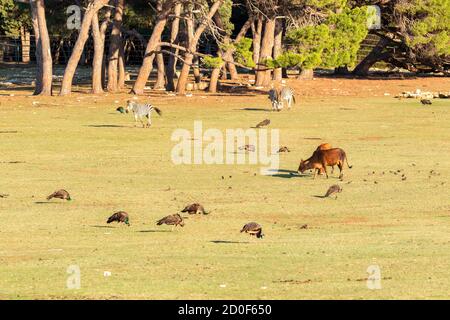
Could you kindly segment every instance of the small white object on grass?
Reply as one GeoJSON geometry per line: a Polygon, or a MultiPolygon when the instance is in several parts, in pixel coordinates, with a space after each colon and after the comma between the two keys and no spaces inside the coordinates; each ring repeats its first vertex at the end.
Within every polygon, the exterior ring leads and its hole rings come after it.
{"type": "Polygon", "coordinates": [[[226,284],[221,284],[220,286],[221,288],[225,288],[226,286],[226,284]]]}
{"type": "Polygon", "coordinates": [[[188,97],[192,97],[194,95],[192,93],[188,93],[184,96],[188,97]]]}
{"type": "Polygon", "coordinates": [[[104,271],[104,277],[108,277],[111,276],[112,273],[109,271],[104,271]]]}
{"type": "Polygon", "coordinates": [[[266,288],[267,290],[267,286],[262,286],[261,289],[265,290],[266,288]]]}
{"type": "Polygon", "coordinates": [[[117,104],[119,103],[119,100],[117,100],[113,101],[117,104]]]}

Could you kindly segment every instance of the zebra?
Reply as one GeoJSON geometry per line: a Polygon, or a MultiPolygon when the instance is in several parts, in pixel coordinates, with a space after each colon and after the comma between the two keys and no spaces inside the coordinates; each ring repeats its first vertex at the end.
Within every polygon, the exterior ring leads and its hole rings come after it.
{"type": "Polygon", "coordinates": [[[295,97],[295,93],[293,89],[289,87],[283,87],[279,95],[281,102],[278,103],[282,105],[281,106],[282,108],[285,101],[287,104],[288,109],[291,109],[291,105],[293,101],[294,105],[296,102],[295,97]]]}
{"type": "Polygon", "coordinates": [[[135,121],[135,127],[137,126],[137,122],[139,119],[145,129],[145,127],[150,127],[151,125],[151,111],[154,110],[161,116],[162,114],[161,110],[159,108],[155,107],[148,103],[146,104],[138,104],[138,103],[134,101],[128,100],[127,103],[126,113],[132,112],[134,113],[135,121]],[[147,117],[147,124],[144,124],[143,117],[147,117]]]}
{"type": "Polygon", "coordinates": [[[283,108],[282,103],[280,106],[279,97],[279,93],[276,89],[272,88],[268,93],[269,94],[269,98],[271,102],[272,106],[272,111],[279,111],[283,108]]]}

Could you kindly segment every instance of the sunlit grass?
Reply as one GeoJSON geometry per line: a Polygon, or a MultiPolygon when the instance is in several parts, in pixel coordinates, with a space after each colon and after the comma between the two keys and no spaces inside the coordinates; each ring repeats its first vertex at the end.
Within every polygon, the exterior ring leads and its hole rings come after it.
{"type": "Polygon", "coordinates": [[[437,99],[431,108],[422,106],[415,100],[399,101],[392,98],[329,98],[302,100],[293,110],[277,113],[245,109],[269,109],[266,96],[189,98],[159,97],[151,100],[164,111],[163,117],[154,116],[152,129],[134,128],[132,117],[114,112],[128,97],[80,95],[68,98],[0,97],[0,193],[10,194],[0,200],[0,298],[46,298],[261,299],[342,298],[347,299],[398,298],[447,298],[450,287],[450,206],[449,199],[450,147],[450,102],[437,99]],[[171,134],[177,128],[193,129],[194,120],[202,120],[204,129],[249,128],[265,118],[271,118],[270,128],[280,128],[280,143],[289,147],[292,152],[281,155],[281,173],[272,177],[259,175],[259,165],[174,165],[171,160],[171,134]],[[341,182],[335,177],[328,179],[289,175],[290,170],[296,170],[300,159],[308,157],[322,140],[346,151],[353,169],[345,169],[345,180],[341,182]],[[156,227],[155,220],[174,213],[195,200],[213,212],[207,216],[188,217],[185,228],[156,227]],[[382,289],[374,291],[366,287],[367,267],[374,264],[381,267],[382,289]],[[250,221],[261,223],[266,237],[260,241],[239,233],[240,227],[250,221]],[[81,267],[81,290],[66,289],[67,267],[74,264],[81,267]],[[107,217],[118,209],[130,213],[131,227],[105,224],[107,217]],[[74,201],[43,203],[46,196],[59,188],[67,188],[74,201]],[[344,189],[337,200],[317,198],[333,183],[341,183],[344,189]],[[103,271],[111,271],[111,277],[103,277],[103,271]],[[402,169],[400,174],[389,173],[402,169]],[[299,228],[306,223],[309,229],[299,228]]]}

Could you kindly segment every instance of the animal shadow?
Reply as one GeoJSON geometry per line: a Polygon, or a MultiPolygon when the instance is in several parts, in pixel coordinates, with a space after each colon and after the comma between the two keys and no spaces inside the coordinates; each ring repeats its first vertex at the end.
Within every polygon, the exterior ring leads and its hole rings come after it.
{"type": "Polygon", "coordinates": [[[100,128],[128,128],[128,126],[120,125],[104,124],[100,125],[87,125],[87,127],[100,128]]]}
{"type": "Polygon", "coordinates": [[[235,110],[248,111],[261,111],[270,112],[271,110],[272,109],[262,108],[240,108],[242,109],[237,109],[235,110]]]}
{"type": "Polygon", "coordinates": [[[272,170],[277,173],[271,174],[272,178],[273,177],[289,179],[294,178],[302,177],[305,175],[299,175],[297,171],[284,169],[279,169],[277,170],[272,170]]]}
{"type": "Polygon", "coordinates": [[[93,225],[89,227],[98,228],[103,228],[114,229],[114,227],[112,226],[98,225],[93,225]]]}
{"type": "Polygon", "coordinates": [[[143,233],[153,233],[168,232],[173,232],[169,230],[140,230],[136,232],[143,233]]]}
{"type": "Polygon", "coordinates": [[[246,241],[235,241],[219,240],[213,240],[209,242],[212,242],[210,243],[221,244],[247,244],[251,242],[246,241]]]}
{"type": "MultiPolygon", "coordinates": [[[[59,202],[44,201],[37,201],[33,203],[37,204],[56,204],[59,202]]],[[[61,203],[60,201],[59,203],[61,203]]]]}

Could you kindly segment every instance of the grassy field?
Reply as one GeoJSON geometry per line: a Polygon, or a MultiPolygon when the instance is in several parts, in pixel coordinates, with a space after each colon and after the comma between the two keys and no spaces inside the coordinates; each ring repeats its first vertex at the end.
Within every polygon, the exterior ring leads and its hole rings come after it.
{"type": "Polygon", "coordinates": [[[449,298],[450,286],[450,181],[450,101],[438,100],[429,108],[413,100],[397,100],[390,97],[360,98],[337,97],[304,99],[291,112],[269,113],[267,97],[157,97],[152,100],[163,109],[163,117],[154,116],[152,129],[133,128],[132,116],[118,114],[114,110],[128,98],[99,97],[76,95],[70,98],[0,97],[0,193],[10,194],[0,200],[0,299],[15,299],[310,299],[449,298]],[[203,128],[247,128],[266,118],[272,119],[271,128],[280,128],[280,144],[289,146],[292,152],[281,155],[281,172],[274,176],[259,176],[259,165],[175,165],[171,162],[172,132],[177,128],[193,129],[193,120],[203,120],[203,128]],[[296,170],[300,159],[308,157],[320,142],[328,142],[345,150],[354,169],[346,169],[344,182],[331,178],[290,175],[291,170],[296,170]],[[188,217],[185,228],[157,227],[154,221],[197,200],[213,213],[207,216],[188,217]],[[243,224],[254,220],[262,225],[266,237],[260,240],[238,233],[243,224]],[[381,267],[381,290],[369,290],[366,285],[367,269],[371,264],[381,267]],[[76,264],[81,268],[81,289],[66,289],[67,267],[76,264]],[[117,210],[124,210],[130,213],[131,227],[105,224],[107,217],[117,210]],[[47,204],[45,197],[58,188],[66,188],[72,195],[72,202],[51,201],[47,204]],[[339,183],[345,188],[337,200],[317,198],[333,183],[339,183]],[[104,277],[104,271],[111,271],[111,277],[104,277]],[[389,171],[403,170],[397,176],[389,171]],[[308,230],[299,228],[308,223],[308,230]]]}

